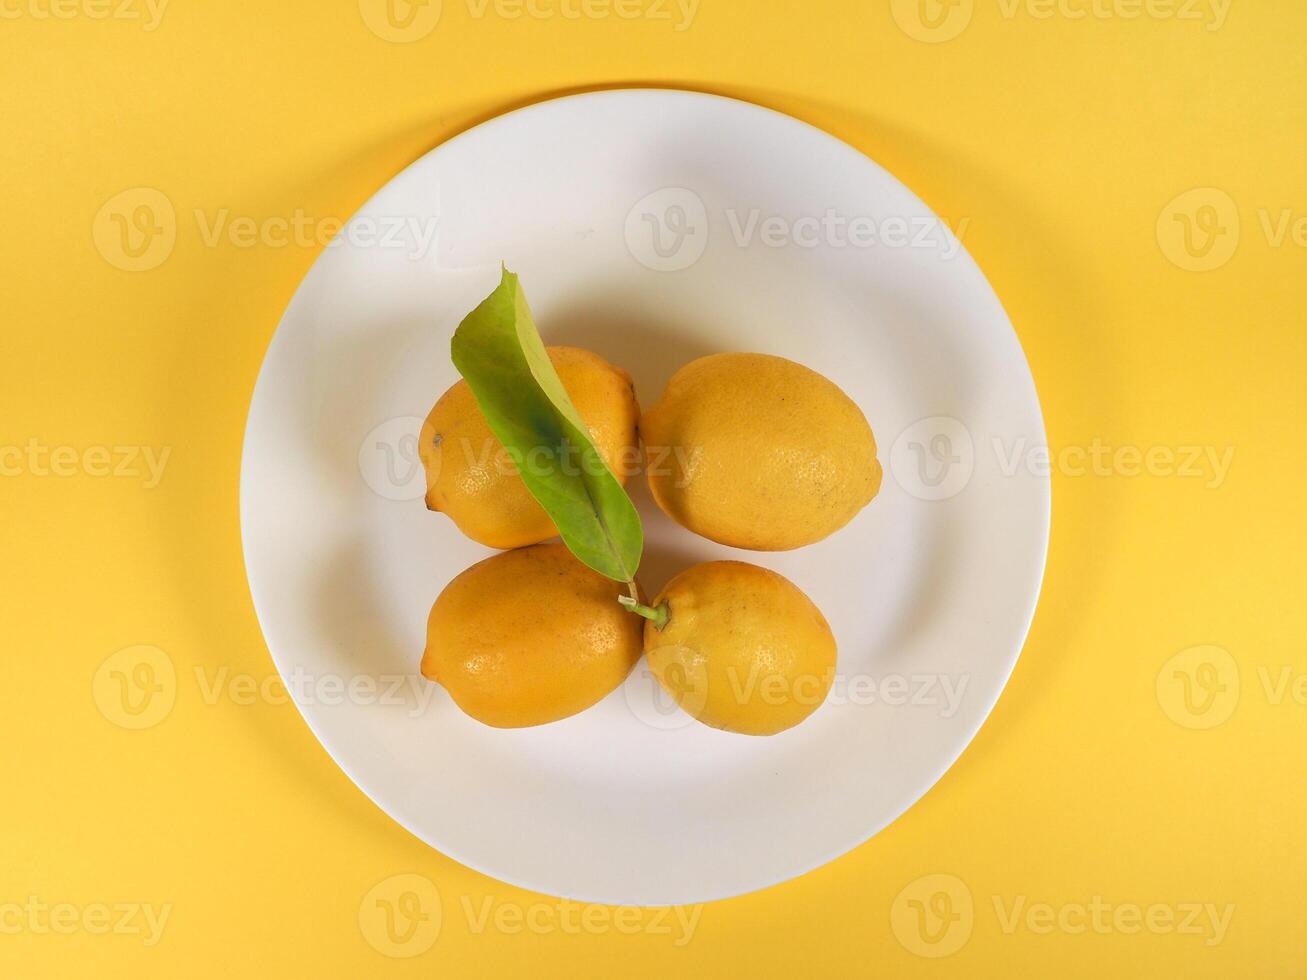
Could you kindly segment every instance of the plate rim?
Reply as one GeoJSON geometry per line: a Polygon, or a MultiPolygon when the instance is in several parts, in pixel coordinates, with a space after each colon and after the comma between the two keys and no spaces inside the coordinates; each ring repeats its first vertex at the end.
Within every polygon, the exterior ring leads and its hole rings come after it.
{"type": "MultiPolygon", "coordinates": [[[[801,877],[857,850],[896,822],[930,793],[968,750],[1001,701],[1030,636],[1046,576],[1052,525],[1052,481],[1049,473],[1035,475],[1041,488],[1038,560],[1016,647],[1005,660],[995,697],[941,767],[931,767],[922,789],[887,818],[870,823],[867,832],[854,841],[826,851],[818,860],[802,860],[800,869],[780,875],[769,874],[759,883],[743,890],[705,893],[675,901],[611,901],[607,898],[558,893],[506,871],[493,870],[446,844],[433,841],[401,819],[373,788],[370,780],[338,756],[293,692],[289,698],[321,749],[364,796],[402,830],[437,853],[487,877],[518,888],[575,901],[614,906],[633,904],[648,908],[703,904],[753,894],[801,877]]],[[[626,96],[654,95],[738,104],[801,125],[845,152],[856,153],[865,163],[882,171],[932,214],[937,212],[909,185],[863,150],[809,121],[749,99],[678,86],[618,85],[572,90],[526,102],[471,124],[427,149],[384,181],[350,216],[335,237],[338,241],[358,215],[363,214],[392,184],[433,156],[475,132],[509,123],[515,117],[555,103],[626,96]]],[[[300,279],[265,346],[249,401],[242,437],[238,484],[240,533],[246,585],[268,656],[285,682],[286,673],[269,640],[260,594],[251,571],[247,507],[252,491],[249,464],[254,412],[267,376],[268,360],[287,316],[320,263],[331,253],[324,246],[300,279]]],[[[1028,375],[1041,444],[1047,445],[1047,427],[1034,371],[1008,309],[966,244],[959,241],[960,250],[971,261],[999,306],[1028,375]]]]}

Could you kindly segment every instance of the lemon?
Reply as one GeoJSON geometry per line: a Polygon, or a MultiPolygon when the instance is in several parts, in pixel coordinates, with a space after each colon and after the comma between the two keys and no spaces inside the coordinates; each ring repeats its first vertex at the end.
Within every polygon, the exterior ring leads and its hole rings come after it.
{"type": "Polygon", "coordinates": [[[652,604],[664,623],[644,622],[644,648],[652,673],[685,711],[711,727],[749,735],[773,735],[799,724],[824,702],[833,683],[837,652],[836,641],[822,613],[800,589],[779,574],[749,563],[722,561],[697,565],[676,576],[652,604]]]}
{"type": "Polygon", "coordinates": [[[519,728],[549,723],[574,715],[601,700],[621,684],[641,655],[641,619],[625,611],[616,601],[624,588],[580,563],[561,543],[548,543],[498,554],[465,570],[444,589],[431,610],[421,671],[424,676],[443,685],[460,708],[473,718],[497,728],[519,728]]]}
{"type": "Polygon", "coordinates": [[[711,540],[737,548],[768,551],[791,550],[820,540],[846,525],[879,492],[882,476],[873,433],[861,410],[838,386],[814,371],[787,359],[763,354],[725,353],[697,359],[676,372],[659,402],[640,419],[648,482],[657,505],[678,523],[711,540]]]}
{"type": "MultiPolygon", "coordinates": [[[[426,471],[428,508],[447,514],[467,537],[487,546],[504,549],[539,543],[559,534],[552,520],[527,489],[516,466],[490,428],[467,382],[459,381],[439,399],[423,425],[419,439],[419,453],[426,471]]],[[[564,387],[610,469],[623,482],[638,455],[637,426],[639,411],[629,374],[592,352],[574,347],[550,347],[547,351],[564,387]]]]}

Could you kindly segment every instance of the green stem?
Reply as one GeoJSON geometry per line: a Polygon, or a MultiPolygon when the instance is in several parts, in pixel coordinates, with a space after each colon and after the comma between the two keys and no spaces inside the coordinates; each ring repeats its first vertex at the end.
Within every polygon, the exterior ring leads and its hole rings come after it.
{"type": "Polygon", "coordinates": [[[642,604],[639,600],[636,584],[632,581],[628,582],[629,596],[621,596],[618,600],[621,605],[629,611],[637,614],[653,622],[657,630],[662,631],[670,620],[670,608],[666,601],[656,608],[642,604]]]}

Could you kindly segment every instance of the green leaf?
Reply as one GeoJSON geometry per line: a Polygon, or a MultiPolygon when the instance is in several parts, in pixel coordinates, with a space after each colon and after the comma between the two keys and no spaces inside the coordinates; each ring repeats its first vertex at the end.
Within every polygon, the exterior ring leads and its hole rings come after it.
{"type": "Polygon", "coordinates": [[[564,543],[582,562],[609,578],[625,583],[633,581],[643,551],[643,531],[636,508],[594,444],[551,363],[516,275],[504,268],[500,285],[459,326],[450,345],[454,364],[470,386],[492,430],[513,459],[528,489],[557,525],[564,543]]]}

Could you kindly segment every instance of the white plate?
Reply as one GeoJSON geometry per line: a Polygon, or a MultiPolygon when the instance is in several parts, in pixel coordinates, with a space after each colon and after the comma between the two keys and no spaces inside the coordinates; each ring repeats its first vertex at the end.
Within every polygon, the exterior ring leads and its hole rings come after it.
{"type": "Polygon", "coordinates": [[[493,120],[442,145],[397,176],[362,209],[309,273],[281,322],[256,385],[245,442],[240,500],[250,586],[269,647],[307,722],[337,763],[387,813],[434,848],[497,879],[585,901],[655,905],[721,899],[783,881],[839,856],[883,828],[922,795],[958,757],[992,708],[1016,660],[1033,614],[1044,565],[1050,512],[1049,482],[1029,454],[1045,444],[1041,414],[1027,362],[1002,307],[977,266],[922,202],[875,163],[822,131],[758,106],[702,94],[638,90],[589,94],[543,103],[493,120]],[[714,350],[762,351],[792,358],[832,378],[860,404],[876,432],[887,474],[882,494],[849,526],[823,543],[785,554],[734,553],[673,526],[637,487],[649,542],[641,583],[654,593],[677,571],[701,560],[740,556],[791,577],[824,611],[838,637],[840,678],[829,702],[796,730],[764,740],[726,734],[695,724],[661,698],[642,662],[624,688],[582,715],[544,728],[500,732],[475,723],[417,674],[430,604],[453,576],[490,553],[424,507],[414,439],[420,419],[457,376],[447,354],[452,329],[498,280],[501,259],[520,275],[547,342],[588,346],[633,373],[642,405],[651,405],[677,367],[714,350]]]}

